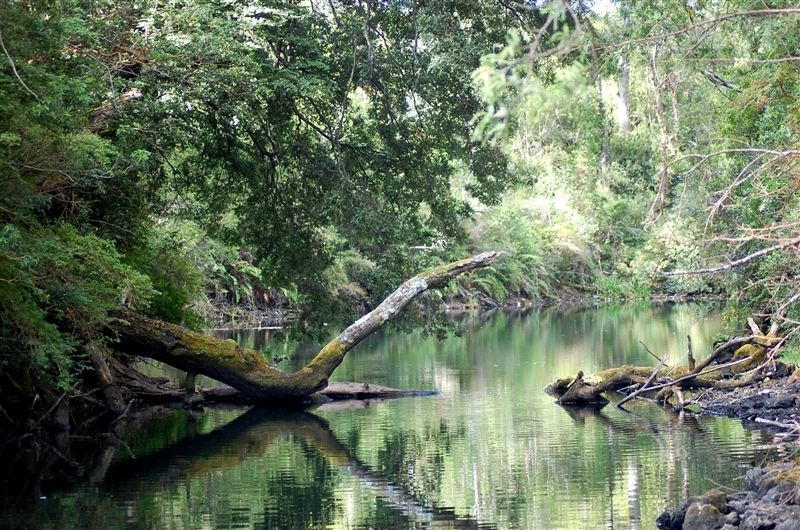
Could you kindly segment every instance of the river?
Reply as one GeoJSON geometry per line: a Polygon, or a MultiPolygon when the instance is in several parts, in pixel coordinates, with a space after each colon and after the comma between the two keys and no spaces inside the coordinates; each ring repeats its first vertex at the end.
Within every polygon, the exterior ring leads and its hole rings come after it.
{"type": "MultiPolygon", "coordinates": [[[[651,353],[681,359],[690,334],[696,357],[710,350],[712,337],[722,330],[721,313],[702,304],[638,304],[588,309],[551,309],[459,317],[464,334],[441,341],[416,334],[375,334],[357,347],[334,374],[334,380],[367,382],[408,389],[436,389],[440,395],[384,401],[335,403],[300,412],[232,407],[210,409],[204,412],[170,411],[156,421],[140,427],[105,457],[95,456],[96,467],[69,481],[50,469],[45,477],[6,477],[5,503],[0,522],[4,528],[69,529],[157,528],[162,529],[290,529],[323,528],[337,529],[496,528],[558,530],[653,528],[656,517],[688,495],[698,494],[715,487],[741,487],[745,469],[770,457],[768,434],[745,429],[738,421],[707,416],[679,415],[646,402],[631,403],[626,413],[611,406],[598,410],[562,408],[541,388],[557,377],[624,364],[657,364],[651,353]]],[[[269,354],[290,354],[286,365],[301,366],[313,356],[317,347],[269,343],[269,330],[233,332],[247,346],[267,344],[269,354]]]]}

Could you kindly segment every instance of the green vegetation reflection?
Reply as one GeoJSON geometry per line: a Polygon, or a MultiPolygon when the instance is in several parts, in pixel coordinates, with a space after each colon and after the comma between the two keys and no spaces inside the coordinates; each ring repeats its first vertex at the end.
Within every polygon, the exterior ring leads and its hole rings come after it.
{"type": "Polygon", "coordinates": [[[126,442],[139,457],[125,460],[121,452],[99,481],[73,489],[45,491],[36,503],[4,512],[3,521],[12,529],[34,524],[38,528],[432,528],[473,527],[543,529],[598,528],[613,523],[615,528],[634,528],[648,524],[669,504],[719,485],[736,487],[748,463],[769,457],[756,445],[766,445],[762,435],[746,431],[740,423],[725,419],[677,415],[644,402],[633,405],[630,415],[609,407],[600,410],[559,408],[541,389],[554,375],[596,362],[655,362],[638,341],[682,353],[689,333],[697,351],[709,349],[711,337],[723,326],[718,311],[695,305],[641,305],[621,307],[535,311],[524,314],[464,315],[462,336],[443,342],[414,335],[381,335],[360,345],[341,376],[388,383],[405,388],[439,388],[441,395],[344,407],[335,402],[304,412],[236,408],[203,412],[176,411],[135,431],[126,442]]]}

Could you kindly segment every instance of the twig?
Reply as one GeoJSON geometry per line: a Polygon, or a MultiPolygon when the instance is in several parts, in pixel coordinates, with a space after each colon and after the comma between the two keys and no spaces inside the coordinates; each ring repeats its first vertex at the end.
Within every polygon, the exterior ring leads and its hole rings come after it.
{"type": "Polygon", "coordinates": [[[10,424],[13,424],[13,420],[11,418],[1,406],[0,407],[0,411],[6,418],[10,424]]]}
{"type": "Polygon", "coordinates": [[[775,16],[796,14],[800,13],[800,9],[794,8],[788,8],[786,9],[770,9],[739,11],[731,13],[726,13],[715,18],[707,20],[703,20],[670,32],[650,35],[641,38],[629,40],[624,44],[628,46],[644,44],[644,43],[662,40],[666,38],[689,33],[705,26],[710,26],[717,27],[723,22],[736,18],[749,18],[759,16],[775,16]]]}
{"type": "Polygon", "coordinates": [[[788,307],[799,300],[800,300],[800,291],[799,291],[788,299],[783,305],[779,307],[776,313],[779,317],[783,317],[788,307]]]}
{"type": "Polygon", "coordinates": [[[127,451],[129,455],[132,460],[136,460],[137,458],[136,454],[132,451],[130,447],[116,432],[112,432],[113,435],[118,441],[127,451]]]}
{"type": "Polygon", "coordinates": [[[641,341],[639,341],[639,342],[650,355],[660,362],[663,362],[662,359],[657,356],[641,341]]]}
{"type": "Polygon", "coordinates": [[[716,348],[713,352],[702,361],[696,365],[695,370],[692,371],[692,374],[698,374],[715,360],[721,354],[736,347],[739,347],[748,344],[755,344],[764,347],[768,347],[773,346],[757,342],[754,337],[749,336],[747,337],[736,337],[729,340],[725,343],[716,348]]]}
{"type": "Polygon", "coordinates": [[[13,60],[6,48],[3,42],[2,37],[2,31],[0,31],[0,45],[9,61],[13,72],[21,84],[29,93],[33,95],[37,102],[42,103],[38,95],[27,86],[19,74],[16,68],[13,60]]]}
{"type": "Polygon", "coordinates": [[[726,368],[751,360],[749,356],[744,358],[717,366],[704,372],[689,374],[673,381],[658,385],[648,388],[652,391],[671,386],[686,380],[692,379],[726,368]]]}
{"type": "Polygon", "coordinates": [[[794,423],[788,424],[762,418],[756,418],[754,422],[777,427],[783,429],[789,430],[791,435],[792,434],[800,435],[800,424],[794,423]]]}
{"type": "Polygon", "coordinates": [[[111,422],[108,427],[109,429],[113,429],[116,424],[128,416],[129,411],[135,399],[131,399],[128,403],[123,413],[111,422]]]}
{"type": "Polygon", "coordinates": [[[619,409],[622,405],[640,395],[645,391],[650,390],[648,387],[655,378],[669,356],[667,353],[648,379],[637,391],[633,392],[622,399],[615,404],[615,407],[619,409]]]}
{"type": "Polygon", "coordinates": [[[765,248],[722,266],[688,271],[683,271],[661,272],[665,276],[676,276],[702,274],[710,274],[728,271],[776,251],[800,245],[800,236],[780,243],[771,247],[765,248]]]}
{"type": "Polygon", "coordinates": [[[49,416],[57,407],[62,401],[66,397],[74,390],[77,385],[77,382],[69,389],[62,394],[51,407],[47,412],[43,414],[41,418],[36,422],[35,421],[34,427],[39,425],[43,419],[49,416]]]}
{"type": "Polygon", "coordinates": [[[739,491],[735,488],[733,488],[729,486],[724,485],[714,481],[713,479],[706,477],[704,477],[704,479],[717,487],[715,488],[721,490],[726,489],[731,492],[734,492],[739,491]]]}
{"type": "Polygon", "coordinates": [[[696,402],[694,403],[701,402],[702,398],[712,390],[712,388],[708,388],[698,396],[692,399],[691,402],[696,402]]]}
{"type": "Polygon", "coordinates": [[[639,395],[645,391],[653,391],[677,384],[683,381],[695,378],[750,360],[750,356],[721,365],[717,366],[704,372],[689,374],[678,379],[650,387],[647,386],[657,374],[661,366],[656,369],[645,384],[638,390],[627,396],[615,404],[616,407],[622,410],[621,405],[639,395]]]}

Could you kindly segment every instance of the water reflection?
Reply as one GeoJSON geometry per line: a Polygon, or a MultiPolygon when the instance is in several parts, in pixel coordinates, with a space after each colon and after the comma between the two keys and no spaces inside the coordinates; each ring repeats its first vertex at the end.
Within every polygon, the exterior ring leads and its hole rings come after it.
{"type": "MultiPolygon", "coordinates": [[[[180,491],[179,500],[185,496],[186,505],[180,507],[181,519],[189,516],[189,509],[200,509],[191,515],[188,527],[197,528],[196,524],[213,522],[213,527],[309,528],[337,518],[337,504],[328,501],[335,496],[337,481],[334,476],[337,472],[354,480],[367,489],[381,502],[383,521],[403,521],[413,526],[422,524],[430,528],[478,528],[477,520],[457,515],[451,510],[429,506],[409,492],[368,467],[333,435],[327,420],[306,412],[254,408],[242,414],[223,427],[200,436],[190,427],[182,440],[157,452],[102,468],[88,483],[102,482],[102,488],[84,487],[63,497],[57,490],[41,496],[41,502],[29,507],[37,519],[36,528],[113,528],[122,523],[145,527],[162,526],[157,522],[170,512],[169,504],[174,503],[174,492],[180,491]],[[265,472],[248,486],[215,479],[229,474],[238,475],[244,462],[262,460],[265,472]],[[95,504],[95,510],[64,511],[65,519],[52,519],[58,512],[52,505],[65,498],[81,501],[81,507],[90,498],[95,504]],[[288,441],[297,451],[290,459],[292,465],[280,458],[272,461],[271,449],[288,441]],[[258,498],[261,502],[233,508],[232,491],[241,496],[258,498]],[[144,512],[141,507],[161,501],[161,511],[151,514],[144,512]],[[209,501],[218,504],[222,499],[229,510],[207,510],[209,501]],[[114,505],[126,507],[123,511],[115,510],[114,505]],[[215,499],[206,497],[211,492],[215,499]]],[[[194,423],[194,413],[186,412],[186,424],[194,423]]],[[[32,520],[28,518],[21,527],[27,527],[32,520]]],[[[399,439],[400,452],[404,443],[399,439]]]]}
{"type": "MultiPolygon", "coordinates": [[[[188,436],[179,443],[150,456],[120,464],[110,469],[106,477],[106,491],[125,493],[144,482],[157,491],[170,491],[181,485],[191,485],[194,480],[236,471],[244,461],[264,458],[270,447],[289,439],[297,445],[298,454],[293,457],[303,461],[302,474],[309,473],[315,480],[304,480],[296,473],[301,467],[290,470],[279,460],[264,479],[273,478],[271,495],[280,502],[280,506],[267,506],[263,514],[254,513],[248,508],[245,519],[262,520],[284,529],[289,521],[293,527],[306,527],[310,523],[331,518],[330,503],[320,502],[333,493],[333,483],[323,479],[330,475],[333,467],[351,465],[358,469],[358,464],[351,463],[345,450],[332,437],[326,420],[307,413],[256,408],[248,411],[221,428],[202,436],[188,436]]],[[[239,508],[237,518],[242,519],[246,511],[239,508]]],[[[253,494],[262,489],[254,484],[253,494]]]]}
{"type": "MultiPolygon", "coordinates": [[[[632,403],[627,413],[613,407],[576,409],[556,406],[540,389],[556,376],[626,363],[653,363],[638,341],[659,352],[681,352],[690,333],[696,351],[708,350],[710,338],[720,327],[718,315],[700,319],[704,309],[690,306],[628,306],[601,310],[494,315],[485,320],[462,316],[463,336],[443,342],[412,335],[371,337],[350,354],[335,375],[340,380],[368,381],[395,387],[441,390],[438,396],[322,407],[309,411],[223,409],[196,413],[177,410],[126,435],[125,446],[110,444],[94,458],[95,466],[72,485],[46,477],[22,502],[7,500],[0,519],[0,526],[15,528],[493,528],[548,529],[601,528],[634,529],[651,527],[658,514],[687,495],[701,493],[716,485],[737,486],[744,469],[755,459],[765,458],[763,433],[752,434],[735,421],[673,413],[646,402],[632,403]],[[129,459],[128,448],[138,457],[129,459]]],[[[311,346],[293,349],[292,363],[302,364],[311,346]]]]}

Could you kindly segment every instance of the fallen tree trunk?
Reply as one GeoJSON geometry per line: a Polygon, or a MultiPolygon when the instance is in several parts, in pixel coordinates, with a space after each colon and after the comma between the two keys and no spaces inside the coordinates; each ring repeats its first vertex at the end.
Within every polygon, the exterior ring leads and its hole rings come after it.
{"type": "Polygon", "coordinates": [[[665,402],[674,394],[693,388],[731,388],[744,384],[751,384],[768,376],[760,371],[766,366],[765,359],[773,358],[769,353],[782,342],[776,336],[777,330],[773,329],[766,335],[756,335],[733,338],[717,348],[699,364],[691,358],[688,366],[666,367],[663,361],[657,367],[625,366],[607,369],[586,378],[581,370],[576,376],[558,379],[543,389],[549,394],[557,396],[559,405],[600,405],[609,403],[608,399],[602,395],[606,392],[629,389],[631,393],[652,395],[658,391],[657,400],[665,402]],[[749,371],[748,378],[741,380],[731,379],[749,371]],[[730,360],[723,360],[732,353],[730,360]]]}
{"type": "Polygon", "coordinates": [[[487,252],[471,258],[440,266],[409,279],[372,311],[358,320],[323,347],[314,359],[305,367],[295,372],[285,372],[258,351],[240,347],[233,340],[221,340],[187,330],[179,326],[150,319],[134,313],[120,311],[110,326],[118,342],[113,345],[116,350],[136,356],[150,357],[192,374],[201,374],[226,384],[253,398],[262,400],[306,396],[324,389],[331,374],[353,347],[394,317],[416,296],[429,289],[442,287],[460,273],[487,266],[500,256],[501,252],[487,252]]]}

